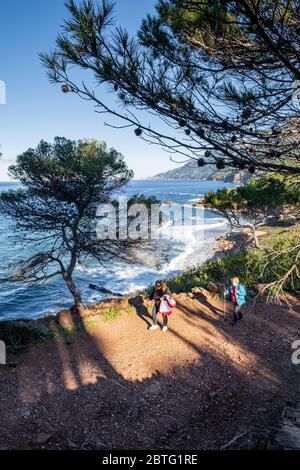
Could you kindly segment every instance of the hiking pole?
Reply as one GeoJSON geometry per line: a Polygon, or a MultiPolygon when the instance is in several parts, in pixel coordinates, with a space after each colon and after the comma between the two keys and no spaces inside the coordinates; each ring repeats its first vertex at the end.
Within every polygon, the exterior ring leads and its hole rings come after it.
{"type": "Polygon", "coordinates": [[[225,322],[226,318],[226,314],[227,314],[226,310],[225,306],[226,307],[227,296],[226,291],[226,286],[228,285],[227,281],[227,277],[225,280],[225,283],[223,293],[223,317],[225,322]]]}
{"type": "Polygon", "coordinates": [[[223,295],[223,318],[225,321],[226,317],[226,313],[225,309],[226,301],[226,294],[224,290],[223,295]]]}

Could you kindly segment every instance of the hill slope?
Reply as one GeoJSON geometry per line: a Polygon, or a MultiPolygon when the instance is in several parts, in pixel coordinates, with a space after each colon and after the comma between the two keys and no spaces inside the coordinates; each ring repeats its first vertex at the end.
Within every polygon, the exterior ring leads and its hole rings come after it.
{"type": "Polygon", "coordinates": [[[191,161],[184,165],[174,169],[168,171],[160,173],[148,179],[169,180],[183,180],[198,179],[203,180],[222,181],[226,182],[240,184],[245,182],[252,176],[247,170],[239,171],[233,168],[227,168],[223,170],[217,170],[214,165],[209,164],[203,167],[198,167],[196,161],[191,161]]]}

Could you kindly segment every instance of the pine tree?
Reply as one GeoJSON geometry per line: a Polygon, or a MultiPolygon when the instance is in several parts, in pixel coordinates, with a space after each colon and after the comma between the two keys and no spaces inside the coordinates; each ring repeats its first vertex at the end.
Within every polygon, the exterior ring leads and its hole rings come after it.
{"type": "Polygon", "coordinates": [[[76,5],[75,0],[68,0],[67,5],[70,16],[65,22],[63,34],[58,36],[55,51],[40,55],[52,81],[61,84],[63,92],[72,92],[95,103],[99,113],[109,113],[133,129],[137,137],[162,146],[171,153],[197,160],[205,158],[204,162],[249,169],[252,174],[258,169],[299,174],[299,102],[298,97],[300,75],[299,56],[300,47],[299,22],[299,0],[242,0],[238,1],[216,0],[158,0],[156,14],[145,19],[136,37],[132,37],[123,29],[113,25],[113,5],[106,0],[101,3],[88,0],[76,5]],[[82,84],[73,74],[74,65],[92,74],[96,83],[95,89],[82,84]],[[111,107],[99,91],[99,85],[107,84],[121,106],[111,107]],[[148,112],[162,120],[162,125],[155,120],[149,125],[148,112]]]}
{"type": "Polygon", "coordinates": [[[77,310],[81,312],[84,307],[80,291],[74,279],[74,272],[78,262],[88,259],[92,259],[104,264],[113,259],[117,259],[136,263],[140,246],[146,253],[147,243],[137,239],[100,238],[97,233],[97,209],[100,204],[114,203],[113,195],[132,178],[133,174],[127,167],[122,155],[114,149],[108,149],[105,143],[93,140],[77,142],[57,137],[53,144],[41,141],[36,149],[30,149],[18,156],[16,164],[10,167],[10,175],[22,184],[21,189],[7,191],[0,193],[0,212],[13,219],[16,224],[15,235],[26,246],[30,245],[32,254],[23,260],[22,253],[18,262],[8,270],[14,272],[0,281],[4,282],[40,283],[61,275],[74,299],[77,310]]]}

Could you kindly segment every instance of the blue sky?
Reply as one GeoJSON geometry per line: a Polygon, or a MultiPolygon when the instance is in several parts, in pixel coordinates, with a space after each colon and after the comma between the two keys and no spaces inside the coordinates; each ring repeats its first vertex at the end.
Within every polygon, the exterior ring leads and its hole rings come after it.
{"type": "MultiPolygon", "coordinates": [[[[8,181],[7,168],[14,160],[16,156],[30,147],[35,147],[41,139],[52,141],[54,136],[64,136],[71,139],[94,138],[105,141],[123,154],[129,167],[134,170],[136,178],[149,176],[174,167],[174,163],[170,162],[168,154],[156,146],[151,146],[134,136],[132,129],[115,130],[104,125],[104,120],[110,120],[108,116],[104,117],[95,113],[91,104],[81,100],[76,96],[63,94],[58,86],[51,85],[39,61],[38,53],[53,48],[57,34],[67,14],[63,0],[2,0],[0,14],[0,79],[6,83],[7,92],[6,105],[0,105],[0,143],[3,156],[0,160],[0,181],[8,181]]],[[[154,10],[155,0],[116,0],[116,14],[119,23],[133,33],[139,26],[146,13],[154,10]]],[[[108,93],[103,88],[100,93],[108,93]]],[[[108,95],[108,100],[113,99],[108,95]]]]}

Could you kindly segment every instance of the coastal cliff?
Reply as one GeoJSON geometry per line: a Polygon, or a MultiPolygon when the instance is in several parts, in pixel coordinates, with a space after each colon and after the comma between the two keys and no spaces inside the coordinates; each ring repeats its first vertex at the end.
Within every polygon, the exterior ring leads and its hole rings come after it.
{"type": "Polygon", "coordinates": [[[237,184],[241,184],[247,182],[253,175],[248,172],[248,170],[239,170],[232,168],[227,168],[223,170],[217,170],[215,165],[207,165],[203,167],[198,167],[196,161],[191,161],[186,164],[171,170],[161,173],[159,173],[148,179],[161,180],[190,180],[195,179],[211,181],[221,181],[229,183],[237,184]]]}

